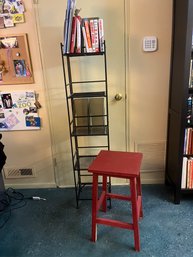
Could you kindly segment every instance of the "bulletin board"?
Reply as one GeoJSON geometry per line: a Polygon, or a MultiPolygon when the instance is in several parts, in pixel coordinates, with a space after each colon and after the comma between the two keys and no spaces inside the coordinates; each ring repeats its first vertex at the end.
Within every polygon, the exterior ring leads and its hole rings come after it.
{"type": "Polygon", "coordinates": [[[32,70],[32,67],[30,57],[29,49],[28,45],[27,34],[19,34],[21,35],[6,36],[0,37],[0,85],[15,84],[33,83],[34,81],[32,70]]]}
{"type": "Polygon", "coordinates": [[[35,130],[40,129],[40,119],[38,115],[38,107],[36,101],[36,95],[34,91],[20,91],[16,92],[0,92],[0,131],[21,130],[35,130]]]}

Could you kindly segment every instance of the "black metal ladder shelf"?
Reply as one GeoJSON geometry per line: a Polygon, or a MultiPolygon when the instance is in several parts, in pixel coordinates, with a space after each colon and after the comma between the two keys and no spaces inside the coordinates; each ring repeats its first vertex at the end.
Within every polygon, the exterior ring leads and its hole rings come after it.
{"type": "MultiPolygon", "coordinates": [[[[90,200],[92,196],[86,197],[81,197],[84,188],[92,184],[91,180],[92,176],[87,171],[88,167],[94,159],[100,150],[110,150],[109,129],[108,93],[107,72],[106,46],[104,52],[91,53],[63,54],[63,44],[61,44],[61,51],[64,80],[67,108],[69,126],[72,162],[74,179],[74,183],[76,199],[76,206],[79,207],[79,200],[90,200]],[[73,64],[71,61],[72,58],[103,58],[104,72],[104,78],[96,80],[86,80],[81,78],[84,77],[80,75],[81,79],[77,81],[73,80],[73,75],[72,68],[73,64]],[[98,138],[99,143],[91,143],[93,144],[84,143],[91,138],[90,137],[98,138]],[[91,85],[90,91],[83,91],[82,86],[87,84],[91,85]],[[96,101],[101,101],[100,108],[97,108],[96,101]],[[94,92],[92,89],[92,85],[95,85],[94,92]],[[82,109],[84,109],[84,114],[80,113],[82,109]],[[77,85],[79,85],[79,90],[77,90],[77,85]],[[96,85],[100,85],[98,86],[96,91],[96,85]],[[80,142],[81,138],[83,142],[80,142]],[[103,143],[100,143],[102,139],[103,143]],[[87,179],[90,178],[90,181],[87,179]]],[[[109,177],[108,184],[108,190],[111,191],[111,180],[109,177]]]]}

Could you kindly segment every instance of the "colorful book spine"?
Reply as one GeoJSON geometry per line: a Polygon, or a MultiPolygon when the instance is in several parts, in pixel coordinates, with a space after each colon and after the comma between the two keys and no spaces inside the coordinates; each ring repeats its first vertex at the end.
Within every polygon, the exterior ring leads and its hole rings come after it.
{"type": "Polygon", "coordinates": [[[94,19],[94,36],[95,48],[95,52],[99,52],[99,32],[98,23],[98,19],[94,19]]]}
{"type": "Polygon", "coordinates": [[[92,18],[94,19],[90,19],[90,26],[91,36],[91,40],[93,52],[99,52],[99,35],[98,22],[98,18],[92,18]]]}
{"type": "Polygon", "coordinates": [[[80,16],[76,16],[77,29],[76,44],[76,53],[81,53],[81,40],[82,42],[81,37],[81,18],[80,16]]]}
{"type": "Polygon", "coordinates": [[[186,188],[189,188],[190,178],[190,172],[192,164],[190,159],[188,159],[187,166],[186,182],[186,188]]]}
{"type": "Polygon", "coordinates": [[[187,157],[183,157],[182,172],[181,187],[183,189],[187,188],[186,187],[186,182],[187,170],[187,166],[188,158],[187,157]]]}
{"type": "Polygon", "coordinates": [[[187,140],[187,129],[185,129],[184,141],[184,145],[183,154],[186,154],[186,150],[187,140]]]}
{"type": "Polygon", "coordinates": [[[99,19],[99,41],[100,51],[103,52],[104,52],[104,32],[103,19],[99,19]]]}
{"type": "Polygon", "coordinates": [[[193,66],[193,62],[192,58],[190,62],[190,66],[189,79],[189,88],[192,88],[193,86],[192,82],[193,84],[193,76],[192,72],[193,72],[192,70],[193,66]]]}
{"type": "Polygon", "coordinates": [[[92,51],[95,52],[96,52],[95,42],[94,33],[94,21],[92,18],[89,23],[90,23],[90,29],[91,39],[92,51]]]}
{"type": "Polygon", "coordinates": [[[71,38],[70,49],[70,53],[74,53],[75,49],[76,34],[76,30],[77,24],[76,20],[77,20],[75,16],[74,15],[72,22],[72,29],[71,38]]]}
{"type": "Polygon", "coordinates": [[[84,26],[82,26],[82,31],[84,42],[86,48],[86,52],[89,52],[89,49],[87,40],[86,31],[84,26]]]}
{"type": "Polygon", "coordinates": [[[92,48],[91,39],[90,32],[89,23],[88,19],[85,19],[84,22],[85,29],[86,35],[87,40],[88,48],[87,52],[92,52],[92,48]]]}

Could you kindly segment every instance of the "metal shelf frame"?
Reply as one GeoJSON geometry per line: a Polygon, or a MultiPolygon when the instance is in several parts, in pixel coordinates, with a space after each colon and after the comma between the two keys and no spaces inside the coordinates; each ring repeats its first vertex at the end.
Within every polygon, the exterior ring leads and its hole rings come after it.
{"type": "MultiPolygon", "coordinates": [[[[63,45],[61,42],[61,51],[62,61],[64,80],[67,108],[70,137],[71,151],[73,171],[74,181],[75,194],[76,198],[76,207],[79,208],[79,202],[82,200],[91,200],[91,196],[89,197],[81,197],[83,189],[87,186],[91,186],[92,182],[83,181],[85,177],[93,177],[87,171],[88,167],[97,155],[98,154],[93,154],[93,151],[110,150],[109,125],[108,95],[107,70],[106,47],[104,52],[95,53],[63,54],[63,45]],[[97,80],[86,80],[74,81],[73,79],[71,58],[75,58],[81,58],[79,57],[87,58],[103,58],[104,70],[104,78],[97,80]],[[104,98],[104,106],[105,110],[104,115],[98,114],[90,115],[89,113],[87,116],[83,115],[77,115],[75,112],[75,99],[92,99],[95,98],[104,98]],[[105,144],[95,145],[79,145],[79,138],[82,137],[104,137],[105,144]],[[88,83],[92,85],[103,84],[103,91],[99,90],[92,91],[88,92],[83,92],[80,90],[79,92],[75,92],[74,88],[78,83],[80,85],[88,83]],[[104,124],[100,125],[94,125],[89,123],[86,125],[81,126],[76,123],[77,118],[88,118],[89,121],[92,118],[104,118],[104,124]],[[81,150],[87,150],[87,154],[81,154],[81,150]]],[[[108,178],[108,189],[111,193],[111,178],[108,178]]]]}

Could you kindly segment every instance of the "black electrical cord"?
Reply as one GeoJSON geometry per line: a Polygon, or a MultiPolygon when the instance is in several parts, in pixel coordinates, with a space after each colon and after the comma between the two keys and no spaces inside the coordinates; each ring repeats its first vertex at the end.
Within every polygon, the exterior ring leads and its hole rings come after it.
{"type": "Polygon", "coordinates": [[[0,211],[0,218],[3,217],[8,214],[2,223],[1,225],[0,223],[0,229],[2,229],[6,223],[7,223],[11,216],[12,211],[17,209],[22,208],[26,205],[26,200],[25,202],[24,196],[22,193],[18,192],[12,188],[9,188],[3,192],[2,193],[2,198],[3,198],[0,202],[2,208],[0,211]]]}
{"type": "Polygon", "coordinates": [[[2,207],[2,209],[0,209],[0,218],[8,214],[0,226],[0,229],[2,229],[8,221],[10,218],[13,210],[16,210],[24,207],[25,205],[26,207],[27,201],[25,200],[47,200],[44,198],[42,198],[38,196],[24,197],[24,195],[20,192],[19,192],[12,188],[9,188],[3,192],[2,193],[2,200],[0,200],[0,204],[2,207]]]}

